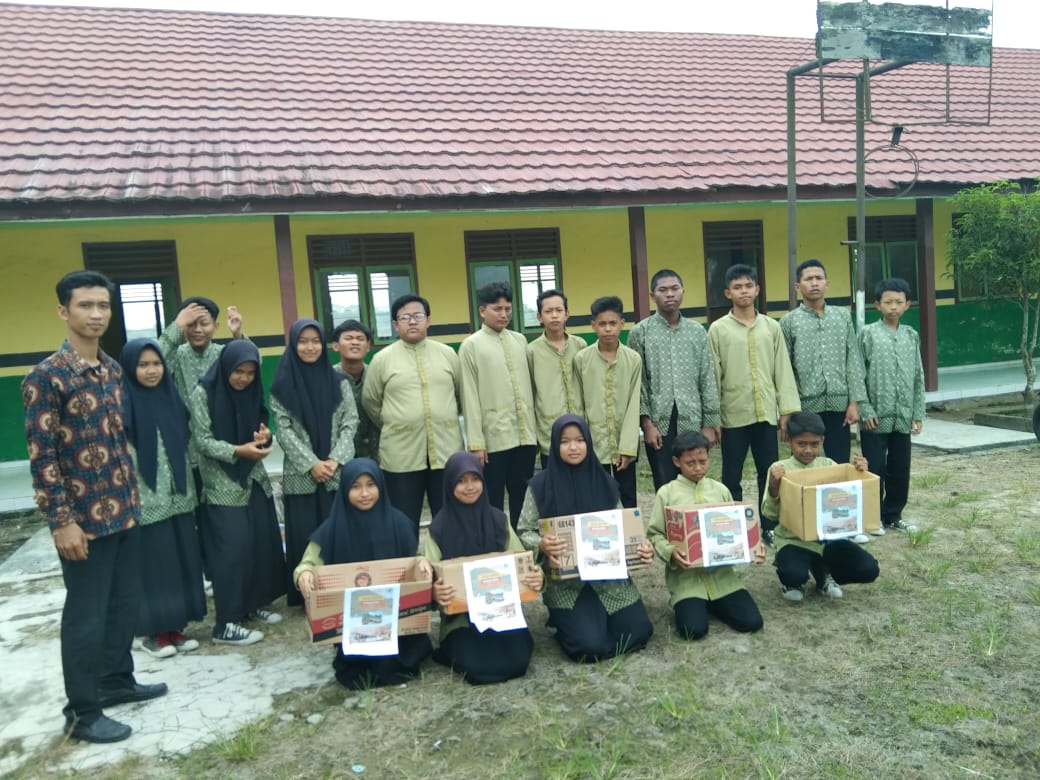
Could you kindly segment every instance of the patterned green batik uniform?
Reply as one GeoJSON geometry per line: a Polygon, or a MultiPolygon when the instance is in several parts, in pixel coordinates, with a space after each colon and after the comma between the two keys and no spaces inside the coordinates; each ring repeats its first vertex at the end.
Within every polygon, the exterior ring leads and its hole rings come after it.
{"type": "MultiPolygon", "coordinates": [[[[190,468],[187,469],[186,493],[179,493],[174,483],[172,468],[163,441],[161,433],[157,432],[157,464],[156,487],[153,492],[142,478],[138,477],[138,488],[141,504],[141,524],[146,525],[159,522],[174,516],[193,512],[196,506],[195,490],[190,468]]],[[[137,453],[132,449],[135,467],[137,466],[137,453]]]]}
{"type": "Polygon", "coordinates": [[[344,370],[340,362],[334,365],[335,371],[344,377],[344,383],[351,389],[353,396],[358,417],[358,423],[354,438],[354,457],[366,457],[378,461],[378,453],[380,434],[379,429],[364,410],[362,400],[364,383],[368,372],[368,365],[363,366],[361,375],[356,379],[350,374],[344,370]]]}
{"type": "Polygon", "coordinates": [[[860,409],[861,419],[878,418],[878,425],[872,433],[910,433],[912,421],[925,419],[924,378],[919,335],[913,328],[901,324],[894,331],[879,320],[865,327],[859,336],[866,369],[867,404],[860,409]]]}
{"type": "Polygon", "coordinates": [[[864,367],[858,341],[849,311],[831,306],[825,306],[822,315],[803,304],[780,318],[780,325],[788,348],[800,398],[802,410],[813,412],[845,412],[850,402],[863,403],[867,397],[864,376],[864,367]]]}
{"type": "MultiPolygon", "coordinates": [[[[320,460],[312,450],[309,435],[300,422],[294,418],[278,399],[271,396],[271,412],[276,424],[276,438],[284,454],[282,483],[284,493],[290,495],[308,495],[316,492],[318,486],[309,470],[320,460]]],[[[345,391],[333,414],[331,448],[328,458],[342,465],[354,457],[354,434],[358,418],[352,394],[345,391]]],[[[338,489],[341,471],[337,470],[333,477],[323,484],[325,491],[332,492],[338,489]]]]}

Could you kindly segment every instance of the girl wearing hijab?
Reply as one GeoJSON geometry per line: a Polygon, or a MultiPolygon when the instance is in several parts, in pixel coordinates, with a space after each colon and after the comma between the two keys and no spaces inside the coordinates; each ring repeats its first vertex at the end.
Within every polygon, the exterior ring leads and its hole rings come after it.
{"type": "MultiPolygon", "coordinates": [[[[356,458],[343,467],[340,484],[329,515],[311,536],[301,561],[294,571],[294,582],[305,600],[315,588],[314,567],[413,556],[419,543],[412,520],[391,505],[386,493],[384,476],[375,462],[367,458],[356,458]]],[[[399,636],[397,656],[374,657],[343,654],[342,644],[337,645],[333,666],[337,681],[349,690],[407,683],[417,673],[422,663],[433,651],[428,634],[399,636]]],[[[420,560],[419,568],[424,577],[432,577],[432,569],[427,561],[420,560]]]]}
{"type": "MultiPolygon", "coordinates": [[[[551,430],[551,443],[547,467],[530,479],[519,521],[518,532],[525,547],[535,552],[544,565],[557,566],[566,543],[555,536],[540,536],[538,519],[620,508],[617,484],[599,464],[586,421],[578,415],[566,414],[557,419],[551,430]]],[[[643,648],[654,631],[639,593],[631,579],[587,582],[572,579],[548,582],[542,597],[549,611],[548,624],[556,629],[555,637],[571,660],[585,662],[605,659],[643,648]]],[[[644,565],[652,563],[653,547],[645,541],[637,550],[644,565]]]]}
{"type": "Polygon", "coordinates": [[[209,510],[201,530],[211,569],[216,615],[212,638],[217,644],[248,645],[263,640],[263,632],[249,629],[241,624],[248,620],[277,623],[282,617],[266,608],[270,602],[286,593],[287,578],[280,533],[270,483],[262,461],[269,453],[272,435],[267,426],[268,414],[263,402],[263,390],[258,375],[261,357],[254,343],[234,340],[223,349],[216,362],[207,370],[190,396],[191,430],[197,448],[204,495],[209,510]]]}
{"type": "Polygon", "coordinates": [[[195,492],[188,465],[189,414],[167,371],[158,342],[148,338],[138,338],[126,343],[120,356],[126,393],[125,424],[134,455],[141,503],[142,591],[136,634],[143,637],[140,647],[152,657],[162,658],[197,649],[198,641],[185,635],[183,631],[188,622],[202,619],[206,612],[199,544],[194,524],[195,492]]]}
{"type": "MultiPolygon", "coordinates": [[[[509,551],[525,550],[502,511],[491,506],[486,491],[479,460],[472,452],[458,452],[448,458],[444,474],[444,504],[432,520],[423,553],[426,559],[432,561],[475,555],[493,555],[509,551]]],[[[502,632],[478,632],[465,614],[450,616],[442,613],[439,647],[433,659],[452,668],[472,684],[496,683],[522,676],[526,673],[533,649],[533,641],[527,628],[502,632]]],[[[434,600],[444,608],[455,596],[455,587],[437,579],[433,585],[434,600]]],[[[541,590],[544,580],[540,570],[521,576],[521,583],[537,591],[541,590]]]]}
{"type": "MultiPolygon", "coordinates": [[[[285,352],[276,369],[270,390],[271,408],[276,424],[276,436],[284,454],[282,486],[283,491],[286,561],[290,571],[299,563],[310,536],[329,513],[339,484],[341,465],[354,457],[354,435],[358,425],[358,417],[353,394],[341,392],[342,376],[336,373],[329,361],[322,327],[314,319],[301,319],[292,324],[285,352]]],[[[288,606],[301,606],[303,601],[296,588],[288,588],[287,601],[288,606]]]]}

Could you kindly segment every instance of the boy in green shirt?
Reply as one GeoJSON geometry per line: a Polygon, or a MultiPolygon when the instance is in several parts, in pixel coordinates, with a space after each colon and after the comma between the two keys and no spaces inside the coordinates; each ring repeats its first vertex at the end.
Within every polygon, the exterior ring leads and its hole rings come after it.
{"type": "Polygon", "coordinates": [[[358,426],[354,437],[355,457],[368,457],[378,462],[379,427],[375,425],[363,407],[362,402],[363,390],[368,367],[364,360],[373,347],[373,333],[367,326],[356,320],[351,319],[338,324],[332,335],[332,350],[338,354],[340,359],[333,367],[343,378],[352,391],[359,419],[358,426]]]}

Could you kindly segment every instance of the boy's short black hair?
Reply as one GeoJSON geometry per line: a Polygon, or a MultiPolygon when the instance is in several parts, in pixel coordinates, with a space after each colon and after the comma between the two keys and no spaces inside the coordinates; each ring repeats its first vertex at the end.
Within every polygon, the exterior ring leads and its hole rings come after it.
{"type": "Polygon", "coordinates": [[[507,302],[512,303],[513,299],[513,292],[511,286],[508,282],[496,281],[484,285],[477,290],[476,294],[479,307],[492,304],[505,297],[507,302]]]}
{"type": "Polygon", "coordinates": [[[690,430],[679,433],[674,440],[671,453],[673,458],[681,458],[682,454],[688,451],[698,449],[710,450],[711,444],[707,438],[701,433],[697,431],[690,430]]]}
{"type": "Polygon", "coordinates": [[[593,301],[590,308],[591,314],[593,319],[605,312],[611,311],[616,312],[619,316],[623,318],[624,312],[624,305],[620,298],[616,296],[605,296],[597,298],[593,301]]]}
{"type": "Polygon", "coordinates": [[[657,286],[661,279],[672,277],[676,278],[678,281],[680,286],[683,286],[683,282],[681,276],[676,272],[674,270],[665,268],[657,271],[651,278],[650,288],[651,294],[655,291],[657,286]]]}
{"type": "Polygon", "coordinates": [[[430,317],[430,306],[428,300],[421,296],[412,293],[408,293],[400,296],[393,301],[391,305],[391,319],[396,320],[399,310],[407,304],[417,302],[422,304],[426,316],[430,317]]]}
{"type": "Polygon", "coordinates": [[[740,278],[749,277],[757,285],[757,272],[751,266],[744,264],[735,264],[728,268],[725,275],[725,285],[727,289],[733,281],[740,278]]]}
{"type": "Polygon", "coordinates": [[[826,428],[822,418],[816,413],[804,411],[793,413],[787,420],[787,433],[788,439],[807,433],[815,434],[823,437],[825,436],[826,428]]]}
{"type": "Polygon", "coordinates": [[[819,268],[824,274],[825,279],[826,277],[826,270],[821,261],[817,259],[813,258],[804,261],[796,267],[796,281],[800,281],[804,271],[809,268],[819,268]]]}
{"type": "Polygon", "coordinates": [[[541,314],[543,301],[552,297],[559,297],[563,300],[564,308],[565,310],[569,311],[569,308],[567,296],[561,291],[556,289],[549,289],[544,291],[537,296],[536,303],[537,311],[541,314]]]}
{"type": "Polygon", "coordinates": [[[911,290],[907,281],[901,278],[893,277],[892,278],[884,279],[878,282],[875,288],[875,301],[880,302],[882,295],[886,292],[900,292],[904,294],[907,301],[911,301],[911,290]]]}
{"type": "Polygon", "coordinates": [[[215,321],[219,315],[219,308],[215,301],[207,297],[201,296],[193,296],[183,300],[177,311],[181,311],[193,304],[201,306],[206,309],[215,321]]]}
{"type": "Polygon", "coordinates": [[[344,332],[357,331],[362,333],[371,344],[373,341],[373,335],[371,329],[359,321],[352,319],[348,319],[339,324],[332,333],[332,342],[337,342],[344,332]]]}
{"type": "Polygon", "coordinates": [[[86,270],[79,270],[67,273],[56,284],[56,292],[59,303],[63,306],[68,306],[71,300],[74,289],[92,287],[103,287],[107,289],[111,299],[116,287],[108,277],[99,272],[86,270]]]}

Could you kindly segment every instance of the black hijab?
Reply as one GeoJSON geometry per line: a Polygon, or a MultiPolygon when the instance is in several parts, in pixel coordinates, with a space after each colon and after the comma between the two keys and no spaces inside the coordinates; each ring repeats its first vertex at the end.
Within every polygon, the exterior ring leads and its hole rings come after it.
{"type": "Polygon", "coordinates": [[[137,472],[149,489],[156,490],[158,455],[158,436],[160,432],[177,491],[187,493],[187,477],[186,456],[189,437],[189,413],[173,382],[157,341],[150,338],[139,338],[130,341],[124,346],[120,356],[126,393],[124,412],[124,426],[137,454],[137,472]],[[147,388],[138,382],[136,371],[142,352],[147,349],[153,350],[162,362],[164,371],[160,382],[155,388],[147,388]]]}
{"type": "MultiPolygon", "coordinates": [[[[260,423],[268,423],[268,412],[264,404],[260,370],[261,361],[258,349],[253,343],[245,340],[234,340],[225,346],[216,360],[199,380],[207,395],[212,431],[216,439],[238,445],[253,441],[253,434],[260,429],[260,423]],[[248,361],[255,363],[257,368],[256,379],[242,391],[233,390],[228,380],[235,369],[248,361]]],[[[227,475],[244,487],[256,462],[245,458],[239,458],[233,463],[220,463],[227,475]]]]}
{"type": "Polygon", "coordinates": [[[309,538],[321,548],[321,559],[328,565],[415,556],[419,540],[414,525],[408,517],[392,506],[387,493],[383,474],[375,462],[367,458],[355,458],[343,466],[339,488],[328,516],[309,538]],[[370,510],[362,511],[350,503],[348,494],[353,483],[363,474],[371,476],[379,488],[379,498],[370,510]]]}
{"type": "Polygon", "coordinates": [[[315,319],[299,319],[291,326],[285,351],[275,370],[270,392],[307,431],[313,453],[322,461],[328,458],[332,445],[332,417],[342,398],[341,384],[342,376],[336,373],[329,361],[323,328],[315,319]],[[310,364],[304,362],[297,353],[297,343],[303,330],[308,327],[316,329],[321,340],[321,354],[317,362],[310,364]]]}
{"type": "Polygon", "coordinates": [[[590,431],[584,418],[575,414],[566,414],[557,419],[552,426],[550,448],[547,467],[533,477],[528,483],[541,517],[554,517],[617,508],[619,492],[616,482],[602,467],[594,451],[590,431]],[[573,466],[565,463],[559,455],[562,430],[569,425],[575,425],[579,427],[587,445],[586,458],[579,464],[573,466]]]}
{"type": "Polygon", "coordinates": [[[454,496],[454,489],[464,475],[470,473],[476,474],[483,481],[483,476],[478,458],[471,452],[457,452],[448,458],[444,472],[444,504],[433,519],[429,531],[445,559],[473,555],[504,552],[508,539],[508,520],[503,512],[491,506],[485,489],[474,504],[464,504],[454,496]]]}

